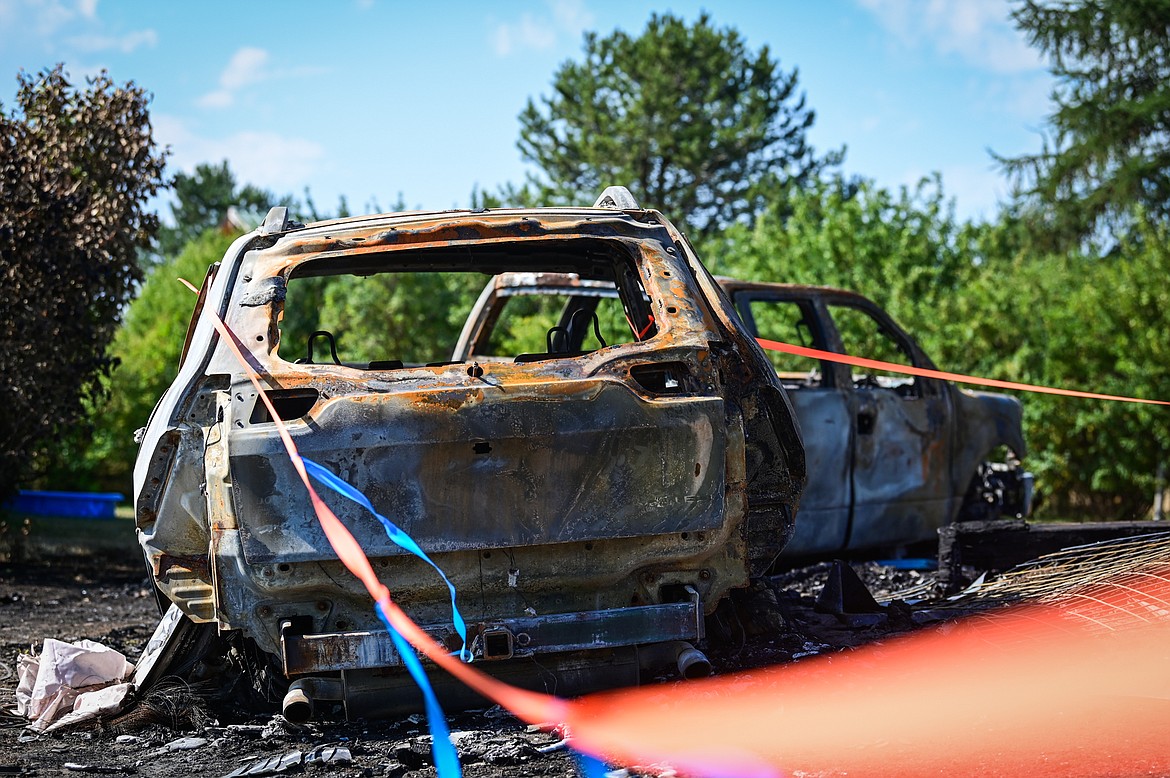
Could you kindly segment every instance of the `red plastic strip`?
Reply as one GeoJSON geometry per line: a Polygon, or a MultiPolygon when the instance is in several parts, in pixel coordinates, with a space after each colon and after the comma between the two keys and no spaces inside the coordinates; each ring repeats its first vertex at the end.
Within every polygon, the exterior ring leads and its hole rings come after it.
{"type": "Polygon", "coordinates": [[[1166,406],[1170,401],[1154,400],[1057,388],[978,377],[857,357],[759,338],[756,340],[764,349],[853,366],[976,385],[1054,395],[1166,406]]]}

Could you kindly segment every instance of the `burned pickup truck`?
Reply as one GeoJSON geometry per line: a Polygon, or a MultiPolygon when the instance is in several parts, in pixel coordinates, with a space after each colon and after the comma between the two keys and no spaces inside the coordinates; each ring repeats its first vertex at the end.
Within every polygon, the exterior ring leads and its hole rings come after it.
{"type": "MultiPolygon", "coordinates": [[[[938,528],[956,519],[985,519],[1029,514],[1032,479],[1019,464],[1025,453],[1020,402],[1004,395],[963,390],[951,382],[869,370],[772,351],[768,355],[790,398],[802,429],[808,476],[793,537],[784,550],[785,558],[885,550],[936,540],[938,528]]],[[[931,370],[934,366],[916,342],[879,307],[859,294],[831,288],[748,282],[723,277],[718,280],[753,337],[931,370]]],[[[500,274],[488,284],[466,323],[453,359],[492,361],[501,347],[524,332],[545,331],[533,319],[545,322],[551,340],[572,353],[604,339],[606,331],[595,324],[620,322],[622,314],[613,284],[569,274],[500,274]]]]}
{"type": "MultiPolygon", "coordinates": [[[[456,587],[474,659],[497,676],[562,694],[638,680],[639,667],[668,656],[688,676],[707,666],[692,644],[703,638],[703,620],[729,592],[768,568],[790,537],[805,475],[803,447],[791,404],[774,370],[686,240],[660,213],[638,208],[627,191],[611,187],[594,207],[386,214],[302,226],[277,207],[258,230],[237,240],[202,285],[177,378],[151,414],[134,472],[139,539],[158,589],[187,616],[251,648],[280,680],[293,682],[285,710],[303,716],[314,699],[343,700],[350,715],[384,712],[413,704],[411,684],[361,585],[348,574],[331,548],[246,370],[212,326],[222,316],[301,452],[359,490],[428,553],[456,587]],[[419,290],[468,289],[467,308],[485,278],[568,273],[588,284],[605,284],[618,311],[612,321],[578,314],[530,339],[515,338],[486,357],[450,357],[456,343],[439,344],[441,355],[406,337],[375,338],[359,359],[347,353],[347,334],[322,327],[302,336],[294,325],[315,313],[322,284],[340,283],[356,301],[373,282],[419,290]],[[584,327],[601,334],[586,347],[574,335],[584,327]]],[[[330,492],[322,496],[355,536],[400,607],[441,642],[458,650],[448,589],[431,568],[393,544],[370,512],[330,492]]],[[[437,293],[414,293],[409,307],[420,318],[449,315],[437,293]]]]}

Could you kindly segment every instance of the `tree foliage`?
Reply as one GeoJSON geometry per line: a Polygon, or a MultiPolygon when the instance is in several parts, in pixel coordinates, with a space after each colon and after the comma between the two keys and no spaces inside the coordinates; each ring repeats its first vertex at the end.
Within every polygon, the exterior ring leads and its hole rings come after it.
{"type": "Polygon", "coordinates": [[[0,492],[10,492],[28,477],[47,448],[84,418],[84,398],[95,399],[114,362],[105,352],[121,318],[122,309],[141,277],[137,256],[149,246],[158,221],[144,206],[162,185],[164,158],[152,140],[148,111],[149,96],[131,83],[118,87],[105,74],[89,79],[87,89],[73,88],[60,66],[35,76],[19,75],[15,109],[10,113],[0,105],[0,273],[6,288],[0,299],[0,320],[6,324],[0,339],[0,383],[5,411],[0,416],[0,492]]]}
{"type": "Polygon", "coordinates": [[[152,409],[177,374],[182,346],[197,297],[176,280],[182,277],[198,287],[212,264],[220,261],[235,236],[213,228],[187,244],[177,256],[156,266],[142,285],[140,293],[127,308],[124,322],[110,346],[109,355],[119,364],[106,380],[107,398],[91,407],[93,433],[79,441],[71,441],[81,451],[62,464],[72,483],[80,487],[107,489],[129,493],[137,446],[133,439],[135,430],[146,425],[152,409]]]}
{"type": "MultiPolygon", "coordinates": [[[[318,329],[333,333],[340,360],[350,362],[364,362],[395,359],[410,363],[428,363],[448,360],[467,315],[486,280],[484,276],[472,273],[401,272],[379,274],[367,277],[339,276],[294,279],[290,282],[281,329],[281,357],[290,361],[307,356],[309,335],[318,329]]],[[[314,360],[319,362],[328,360],[328,345],[322,340],[314,343],[314,360]]]]}
{"type": "Polygon", "coordinates": [[[867,181],[856,186],[837,179],[818,183],[792,196],[782,209],[772,208],[752,226],[738,225],[728,230],[720,243],[711,245],[710,263],[716,271],[761,280],[836,286],[865,293],[889,308],[894,316],[915,317],[919,307],[931,308],[961,288],[970,272],[970,255],[963,250],[964,226],[955,218],[952,205],[945,197],[940,178],[923,179],[916,187],[892,192],[867,181]]]}
{"type": "Polygon", "coordinates": [[[1137,233],[1133,205],[1143,206],[1147,217],[1159,222],[1170,221],[1170,4],[1162,0],[1025,0],[1011,14],[1032,45],[1048,57],[1058,81],[1053,97],[1057,108],[1049,118],[1053,137],[1041,153],[1003,160],[1008,171],[1016,176],[1029,196],[1040,206],[1036,211],[1043,234],[1057,246],[1071,246],[1102,233],[1113,236],[1137,233]]]}
{"type": "MultiPolygon", "coordinates": [[[[1134,233],[1121,241],[1109,262],[1087,254],[1029,256],[1019,259],[999,296],[1014,294],[1022,297],[1021,336],[1023,354],[1015,360],[1023,380],[1040,384],[1164,400],[1170,399],[1170,347],[1164,335],[1170,328],[1170,289],[1160,281],[1170,273],[1169,229],[1139,213],[1134,216],[1134,233]]],[[[1165,407],[1035,396],[1025,399],[1026,421],[1034,449],[1030,462],[1048,493],[1052,510],[1063,516],[1141,518],[1151,506],[1157,464],[1170,450],[1170,428],[1165,407]]]]}
{"type": "Polygon", "coordinates": [[[839,152],[818,160],[805,137],[815,118],[797,89],[797,71],[783,72],[766,47],[751,52],[736,29],[717,29],[705,13],[691,26],[675,15],[654,15],[637,38],[619,30],[603,38],[587,32],[582,62],[566,61],[554,76],[552,96],[529,102],[519,117],[521,125],[519,148],[524,159],[538,166],[544,178],[532,181],[545,201],[590,205],[606,185],[627,185],[643,204],[663,211],[686,228],[709,234],[739,219],[759,213],[767,199],[814,178],[825,165],[839,162],[839,152]]]}
{"type": "MultiPolygon", "coordinates": [[[[1159,280],[1170,274],[1170,227],[1136,213],[1136,235],[1122,241],[1113,258],[1104,262],[1087,252],[1036,254],[1029,239],[1028,213],[1007,209],[996,222],[971,224],[957,220],[937,178],[894,193],[864,181],[855,191],[837,182],[822,183],[794,195],[785,214],[766,213],[754,226],[735,226],[710,245],[705,257],[716,272],[753,279],[837,286],[859,291],[885,307],[915,338],[942,369],[1021,382],[1123,395],[1170,400],[1170,350],[1164,335],[1170,328],[1170,288],[1159,280]]],[[[1137,518],[1150,506],[1157,462],[1170,450],[1170,431],[1164,408],[1021,393],[1029,450],[1026,466],[1035,473],[1045,513],[1062,517],[1137,518]]]]}
{"type": "MultiPolygon", "coordinates": [[[[173,185],[175,200],[170,206],[174,225],[164,225],[159,231],[159,250],[162,257],[174,258],[190,242],[197,239],[207,229],[221,227],[226,221],[229,208],[234,207],[264,213],[279,200],[272,193],[249,184],[237,188],[235,177],[224,159],[220,164],[199,163],[192,174],[180,172],[175,175],[173,185]]],[[[290,198],[281,198],[282,203],[290,198]]]]}

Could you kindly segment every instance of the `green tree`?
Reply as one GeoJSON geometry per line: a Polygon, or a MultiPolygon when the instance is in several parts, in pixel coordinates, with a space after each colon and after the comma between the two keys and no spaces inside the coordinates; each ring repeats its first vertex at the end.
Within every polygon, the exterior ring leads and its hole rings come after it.
{"type": "Polygon", "coordinates": [[[137,449],[133,432],[145,425],[154,406],[177,374],[181,350],[197,297],[176,280],[182,277],[198,287],[211,265],[220,261],[235,237],[213,228],[187,244],[177,256],[155,267],[142,285],[139,295],[128,307],[123,325],[118,331],[109,350],[110,357],[118,365],[106,381],[106,399],[89,407],[94,433],[70,442],[77,451],[52,475],[57,482],[67,481],[82,487],[108,489],[130,494],[131,480],[137,449]]]}
{"type": "MultiPolygon", "coordinates": [[[[1170,326],[1170,289],[1160,281],[1170,273],[1170,231],[1165,224],[1137,215],[1133,234],[1120,243],[1113,258],[1105,263],[1090,254],[1029,257],[1016,263],[1016,273],[1002,280],[1006,287],[1000,294],[1022,296],[1024,309],[1018,325],[1025,330],[1025,352],[1014,360],[1018,380],[1089,391],[1166,400],[1170,383],[1170,348],[1164,336],[1170,326]]],[[[1025,420],[1034,452],[1029,462],[1047,494],[1049,511],[1062,517],[1091,515],[1103,518],[1141,518],[1151,506],[1156,466],[1170,451],[1170,425],[1165,407],[1029,395],[1025,400],[1025,420]]]]}
{"type": "MultiPolygon", "coordinates": [[[[1169,400],[1170,350],[1164,335],[1170,328],[1170,287],[1158,280],[1170,274],[1170,226],[1136,213],[1134,235],[1123,239],[1108,262],[1086,250],[1037,254],[1031,241],[1028,209],[1008,208],[991,224],[958,221],[937,177],[894,193],[864,181],[854,192],[838,182],[822,182],[793,196],[785,216],[767,212],[752,226],[734,225],[704,254],[715,271],[744,278],[837,286],[859,291],[885,307],[916,339],[942,369],[1033,384],[1169,400]]],[[[1059,517],[1138,518],[1149,509],[1157,463],[1170,451],[1170,426],[1165,408],[1021,393],[1029,452],[1026,464],[1036,475],[1043,513],[1059,517]]]]}
{"type": "Polygon", "coordinates": [[[175,175],[172,185],[175,199],[170,208],[174,225],[163,225],[159,231],[159,252],[164,257],[174,257],[191,241],[197,239],[206,229],[220,227],[225,224],[229,208],[235,207],[264,214],[271,205],[292,203],[289,197],[278,198],[270,192],[248,184],[238,187],[226,160],[219,164],[199,163],[191,175],[181,172],[175,175]]]}
{"type": "Polygon", "coordinates": [[[768,200],[782,195],[785,189],[811,181],[825,166],[839,163],[841,151],[818,159],[805,137],[815,118],[797,89],[797,71],[783,72],[766,47],[751,52],[736,29],[717,29],[705,13],[691,26],[675,15],[654,15],[637,38],[618,30],[605,37],[585,34],[583,61],[563,63],[554,77],[552,96],[529,102],[519,117],[521,131],[518,146],[524,159],[537,165],[543,176],[530,181],[544,201],[590,205],[606,185],[625,185],[647,206],[657,208],[685,227],[706,236],[731,223],[758,214],[768,200]]]}
{"type": "Polygon", "coordinates": [[[935,312],[962,292],[976,269],[972,227],[958,221],[937,177],[922,180],[917,186],[892,192],[869,181],[847,182],[839,179],[817,182],[769,209],[752,225],[735,225],[706,247],[705,258],[715,272],[759,280],[835,286],[857,291],[874,299],[919,336],[926,346],[940,349],[947,341],[935,312]]]}
{"type": "Polygon", "coordinates": [[[1051,68],[1058,81],[1053,96],[1056,108],[1049,118],[1052,136],[1040,153],[1001,160],[1036,207],[1034,215],[1040,235],[1057,247],[1075,245],[1088,238],[1103,237],[1110,243],[1135,229],[1132,205],[1141,204],[1149,218],[1165,223],[1170,217],[1170,4],[1163,0],[1024,0],[1011,15],[1031,43],[1052,61],[1051,68]]]}
{"type": "Polygon", "coordinates": [[[14,489],[45,463],[62,437],[85,422],[86,404],[95,402],[115,361],[105,352],[120,322],[123,308],[142,276],[137,257],[149,247],[158,219],[144,208],[163,183],[164,157],[152,140],[148,111],[149,96],[131,83],[117,87],[105,73],[90,79],[85,90],[72,87],[60,66],[35,76],[19,75],[15,110],[10,113],[0,106],[0,275],[6,282],[0,301],[0,393],[5,411],[0,416],[0,498],[14,489]]]}
{"type": "MultiPolygon", "coordinates": [[[[341,276],[293,279],[289,285],[281,331],[281,357],[290,361],[306,356],[308,335],[315,330],[327,330],[335,335],[339,358],[346,362],[365,362],[397,359],[407,363],[437,362],[448,360],[466,317],[485,282],[485,277],[472,273],[401,272],[379,274],[367,277],[341,276]]],[[[324,340],[314,343],[314,361],[328,361],[328,348],[324,340]]]]}

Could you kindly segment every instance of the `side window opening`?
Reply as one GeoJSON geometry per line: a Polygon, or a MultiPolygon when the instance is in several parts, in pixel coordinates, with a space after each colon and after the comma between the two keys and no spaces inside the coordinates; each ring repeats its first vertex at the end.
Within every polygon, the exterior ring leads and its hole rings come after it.
{"type": "Polygon", "coordinates": [[[636,338],[621,302],[616,296],[555,294],[521,291],[501,296],[498,316],[483,354],[490,357],[511,358],[525,354],[552,353],[585,353],[602,347],[636,342],[636,338]]]}
{"type": "Polygon", "coordinates": [[[650,315],[651,306],[631,257],[622,249],[579,240],[560,244],[559,249],[498,246],[435,250],[402,250],[375,255],[332,257],[306,261],[289,274],[285,302],[279,314],[279,358],[289,362],[335,364],[356,369],[383,370],[449,364],[454,345],[487,277],[506,272],[535,273],[577,273],[583,279],[606,282],[617,288],[602,294],[566,289],[563,295],[510,294],[493,327],[484,358],[522,362],[574,357],[608,346],[649,338],[658,331],[650,315]],[[632,321],[646,319],[640,339],[632,321]]]}
{"type": "MultiPolygon", "coordinates": [[[[825,345],[815,312],[807,302],[799,301],[758,299],[748,300],[748,312],[756,330],[756,335],[761,338],[817,349],[825,350],[825,345]]],[[[822,361],[776,351],[766,350],[769,360],[785,388],[796,389],[827,386],[829,382],[824,377],[831,374],[822,361]]]]}
{"type": "MultiPolygon", "coordinates": [[[[846,354],[891,363],[910,366],[914,365],[912,354],[908,345],[882,322],[865,309],[846,305],[830,305],[829,309],[846,354]]],[[[860,389],[882,388],[891,389],[906,398],[922,396],[922,379],[903,374],[880,370],[854,367],[851,372],[854,386],[860,389]]]]}

